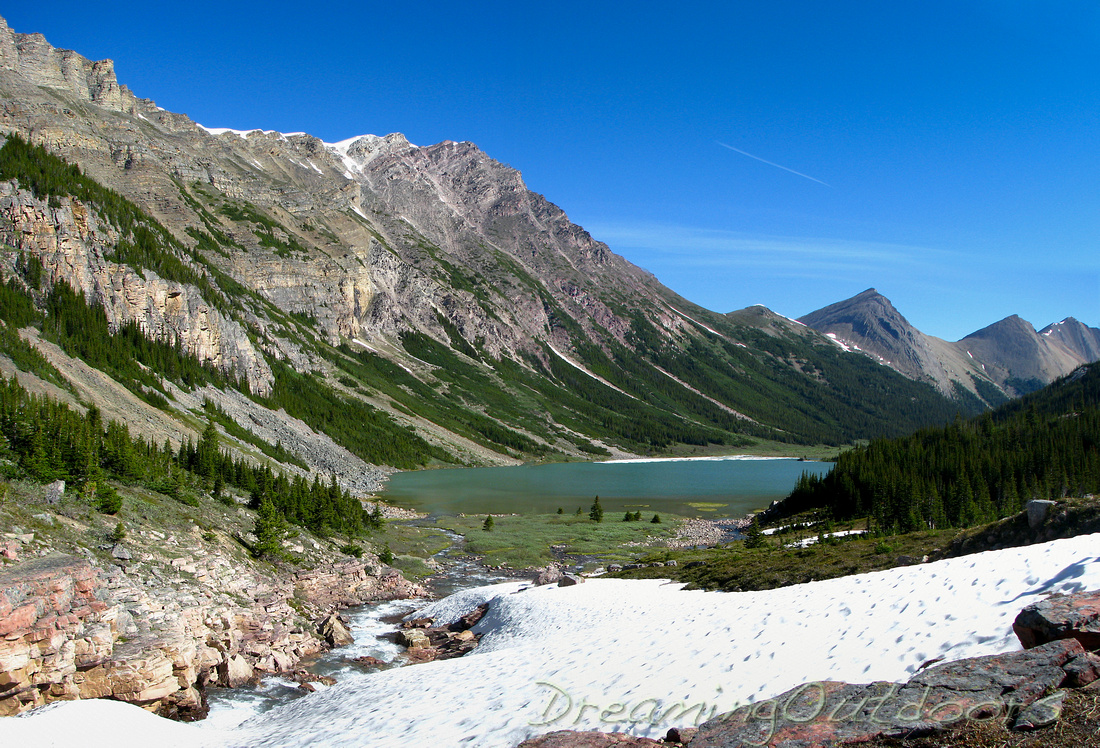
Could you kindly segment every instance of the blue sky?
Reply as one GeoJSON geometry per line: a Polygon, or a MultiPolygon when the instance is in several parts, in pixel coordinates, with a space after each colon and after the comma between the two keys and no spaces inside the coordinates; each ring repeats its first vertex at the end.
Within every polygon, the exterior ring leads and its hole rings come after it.
{"type": "Polygon", "coordinates": [[[1039,327],[1071,316],[1100,327],[1100,5],[1093,0],[1008,0],[671,3],[631,2],[307,3],[90,3],[53,0],[0,10],[16,32],[42,32],[52,44],[95,58],[114,58],[119,79],[136,93],[208,126],[305,131],[331,142],[364,133],[402,132],[415,144],[467,139],[522,172],[528,185],[565,209],[575,222],[694,302],[723,313],[758,302],[794,318],[874,286],[922,331],[952,340],[1015,313],[1039,327]]]}

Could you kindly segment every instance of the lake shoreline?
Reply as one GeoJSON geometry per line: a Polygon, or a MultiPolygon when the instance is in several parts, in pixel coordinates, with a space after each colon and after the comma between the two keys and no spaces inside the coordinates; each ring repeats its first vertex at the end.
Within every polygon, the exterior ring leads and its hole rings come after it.
{"type": "Polygon", "coordinates": [[[397,473],[373,499],[427,515],[488,514],[541,514],[587,512],[597,495],[608,515],[641,511],[648,519],[656,514],[680,517],[741,518],[787,496],[805,471],[820,476],[833,468],[830,462],[801,460],[796,457],[766,457],[740,454],[736,455],[617,459],[598,462],[553,463],[507,467],[417,471],[397,473]]]}

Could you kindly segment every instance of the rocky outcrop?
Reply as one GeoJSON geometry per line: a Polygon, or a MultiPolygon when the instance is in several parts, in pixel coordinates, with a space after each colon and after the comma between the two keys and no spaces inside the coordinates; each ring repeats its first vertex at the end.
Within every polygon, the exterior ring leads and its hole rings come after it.
{"type": "Polygon", "coordinates": [[[880,735],[897,736],[943,731],[968,720],[1014,719],[1020,711],[1059,687],[1067,677],[1063,665],[1085,652],[1079,642],[1055,642],[1033,650],[946,663],[918,673],[905,684],[892,683],[852,684],[836,682],[807,683],[773,698],[743,707],[702,724],[688,744],[692,748],[732,748],[736,746],[763,745],[785,748],[797,746],[824,746],[863,742],[880,735]]]}
{"type": "MultiPolygon", "coordinates": [[[[141,275],[132,268],[106,259],[121,238],[117,229],[79,201],[67,197],[59,199],[56,205],[36,197],[13,182],[0,183],[0,242],[24,256],[34,256],[42,263],[49,286],[63,282],[84,293],[87,299],[102,306],[113,329],[132,321],[149,337],[176,344],[201,361],[245,379],[256,394],[269,393],[273,379],[269,366],[255,349],[241,324],[224,316],[195,286],[162,279],[146,268],[141,275]]],[[[17,253],[7,251],[3,256],[6,277],[14,276],[17,253]]]]}
{"type": "Polygon", "coordinates": [[[182,586],[158,567],[142,562],[102,569],[79,557],[51,554],[0,568],[0,715],[10,715],[54,700],[107,697],[127,701],[168,716],[190,719],[204,715],[204,689],[206,685],[238,686],[266,674],[291,670],[299,660],[326,647],[348,643],[349,633],[331,613],[337,608],[372,600],[423,595],[424,590],[405,581],[396,571],[374,563],[349,561],[279,578],[229,563],[224,556],[175,559],[171,566],[195,580],[182,586]]]}
{"type": "Polygon", "coordinates": [[[517,748],[639,748],[647,746],[669,745],[649,738],[637,737],[622,733],[580,732],[561,730],[526,740],[517,748]]]}
{"type": "Polygon", "coordinates": [[[558,583],[563,578],[563,572],[561,566],[555,563],[551,563],[545,567],[538,569],[532,580],[534,584],[539,586],[558,583]]]}
{"type": "Polygon", "coordinates": [[[406,659],[413,664],[461,657],[476,648],[481,637],[470,630],[488,612],[488,603],[479,606],[447,626],[434,626],[434,620],[429,618],[412,619],[404,622],[396,637],[399,645],[406,647],[406,659]]]}
{"type": "MultiPolygon", "coordinates": [[[[770,699],[752,703],[688,729],[672,728],[664,743],[700,748],[820,748],[866,742],[878,737],[904,737],[948,732],[972,721],[1001,721],[1016,730],[1037,730],[1058,722],[1067,688],[1080,688],[1096,681],[1100,673],[1100,656],[1086,648],[1100,647],[1097,633],[1100,628],[1100,592],[1058,595],[1024,608],[1013,625],[1025,650],[943,663],[919,671],[905,683],[880,682],[864,684],[824,681],[803,684],[770,699]]],[[[661,743],[623,734],[559,731],[522,742],[521,748],[600,748],[621,745],[657,745],[661,743]]]]}
{"type": "Polygon", "coordinates": [[[1025,648],[1035,647],[1050,642],[1065,639],[1075,639],[1090,651],[1100,649],[1100,591],[1069,595],[1057,594],[1025,607],[1018,615],[1013,624],[1013,630],[1025,648]]]}

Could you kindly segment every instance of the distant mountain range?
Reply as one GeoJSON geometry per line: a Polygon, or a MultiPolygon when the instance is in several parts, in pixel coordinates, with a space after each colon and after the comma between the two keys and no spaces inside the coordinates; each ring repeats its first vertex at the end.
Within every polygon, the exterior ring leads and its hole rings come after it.
{"type": "MultiPolygon", "coordinates": [[[[398,133],[327,143],[309,135],[205,128],[119,85],[110,59],[97,62],[52,46],[39,34],[15,34],[0,18],[0,131],[11,136],[0,180],[0,278],[15,304],[36,310],[7,318],[68,379],[103,383],[77,389],[109,417],[133,416],[105,393],[128,391],[156,407],[139,418],[157,442],[197,440],[208,414],[218,413],[227,446],[248,438],[263,442],[266,456],[289,454],[311,472],[336,473],[344,485],[354,485],[364,465],[493,464],[531,459],[575,459],[773,440],[800,444],[835,443],[905,433],[1033,388],[1084,359],[1070,351],[1099,351],[1095,330],[1065,323],[1035,337],[1032,357],[1022,328],[1014,337],[990,328],[956,345],[922,336],[874,292],[808,316],[803,325],[756,306],[723,316],[684,299],[589,235],[546,198],[527,189],[519,172],[466,142],[416,146],[398,133]],[[44,318],[74,304],[61,290],[69,286],[104,315],[103,335],[129,330],[171,346],[154,354],[130,340],[131,373],[106,368],[93,354],[99,322],[61,332],[44,318]],[[876,355],[887,367],[842,346],[876,355]]],[[[0,367],[32,385],[36,379],[9,335],[0,350],[0,367]]]]}
{"type": "Polygon", "coordinates": [[[920,332],[897,311],[888,299],[871,288],[851,298],[831,305],[799,318],[799,322],[825,334],[847,348],[862,351],[912,379],[931,382],[942,392],[950,396],[964,390],[981,398],[989,405],[1039,389],[1083,364],[1100,360],[1100,329],[1089,327],[1071,317],[1037,331],[1030,323],[1014,315],[973,333],[956,342],[949,342],[920,332]]]}

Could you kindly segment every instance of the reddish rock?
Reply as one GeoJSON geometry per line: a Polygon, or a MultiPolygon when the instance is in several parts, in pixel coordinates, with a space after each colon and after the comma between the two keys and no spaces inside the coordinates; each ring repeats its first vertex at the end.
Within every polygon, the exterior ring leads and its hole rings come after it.
{"type": "Polygon", "coordinates": [[[439,650],[431,647],[424,647],[422,648],[412,648],[407,650],[405,654],[405,659],[408,664],[421,664],[434,661],[439,658],[439,650]]]}
{"type": "Polygon", "coordinates": [[[1100,650],[1100,590],[1070,595],[1058,594],[1027,606],[1018,615],[1012,627],[1024,648],[1030,648],[1055,640],[1072,638],[1077,640],[1088,650],[1100,650]]]}
{"type": "Polygon", "coordinates": [[[661,742],[647,738],[634,736],[622,733],[581,732],[561,730],[526,740],[516,748],[627,748],[653,746],[662,746],[661,742]]]}
{"type": "Polygon", "coordinates": [[[1034,703],[1061,684],[1067,675],[1062,666],[1085,654],[1079,642],[1066,639],[1025,651],[949,662],[919,672],[905,684],[881,682],[861,685],[833,682],[807,683],[771,699],[750,705],[704,723],[688,744],[689,748],[730,748],[767,745],[776,748],[804,748],[864,742],[881,735],[896,736],[948,730],[965,721],[1003,718],[1034,703]]]}
{"type": "Polygon", "coordinates": [[[14,633],[18,631],[30,629],[34,624],[38,617],[38,613],[36,605],[29,603],[14,609],[11,613],[0,620],[0,636],[5,636],[14,633]]]}
{"type": "Polygon", "coordinates": [[[1062,667],[1068,677],[1063,685],[1073,688],[1080,688],[1096,681],[1100,676],[1100,656],[1089,651],[1072,659],[1062,667]]]}
{"type": "Polygon", "coordinates": [[[457,621],[449,626],[449,629],[453,631],[463,631],[471,628],[479,622],[489,609],[488,603],[483,603],[472,611],[464,615],[457,621]]]}

